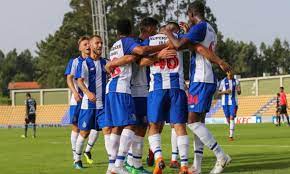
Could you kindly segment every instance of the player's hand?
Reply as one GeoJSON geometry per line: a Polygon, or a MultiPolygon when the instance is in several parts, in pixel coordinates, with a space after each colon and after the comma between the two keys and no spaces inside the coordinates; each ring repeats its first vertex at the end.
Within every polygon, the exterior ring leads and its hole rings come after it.
{"type": "Polygon", "coordinates": [[[186,33],[188,32],[190,28],[188,24],[184,22],[180,22],[179,27],[180,25],[181,30],[185,31],[183,32],[186,33]]]}
{"type": "Polygon", "coordinates": [[[231,66],[226,62],[222,60],[219,64],[220,68],[225,72],[228,72],[232,70],[231,66]]]}
{"type": "Polygon", "coordinates": [[[229,89],[224,92],[227,94],[231,94],[232,92],[233,91],[229,89]]]}
{"type": "Polygon", "coordinates": [[[113,63],[109,62],[105,65],[105,70],[109,73],[113,73],[114,69],[112,66],[112,64],[113,63]]]}
{"type": "Polygon", "coordinates": [[[95,94],[91,93],[93,92],[88,92],[87,94],[88,98],[91,102],[95,102],[96,100],[95,94]]]}
{"type": "Polygon", "coordinates": [[[73,93],[75,101],[79,102],[81,100],[81,96],[77,93],[73,93]]]}
{"type": "Polygon", "coordinates": [[[177,56],[177,54],[176,50],[172,49],[171,49],[168,47],[166,47],[166,48],[162,50],[157,54],[157,58],[160,59],[165,59],[172,58],[177,56]]]}

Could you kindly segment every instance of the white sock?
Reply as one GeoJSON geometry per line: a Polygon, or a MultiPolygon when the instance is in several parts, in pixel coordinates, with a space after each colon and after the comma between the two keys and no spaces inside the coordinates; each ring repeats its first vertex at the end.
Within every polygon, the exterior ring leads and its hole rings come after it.
{"type": "Polygon", "coordinates": [[[81,161],[81,159],[82,151],[85,140],[85,138],[83,136],[79,135],[77,139],[76,146],[76,157],[75,162],[80,161],[81,161]]]}
{"type": "Polygon", "coordinates": [[[76,152],[75,154],[76,150],[76,144],[79,133],[74,131],[71,131],[71,143],[73,155],[73,157],[74,161],[76,157],[76,152]]]}
{"type": "Polygon", "coordinates": [[[114,165],[117,155],[120,142],[120,135],[112,134],[110,136],[110,147],[109,145],[110,149],[109,164],[109,170],[112,169],[112,168],[114,165]]]}
{"type": "Polygon", "coordinates": [[[133,157],[133,163],[135,168],[139,168],[142,167],[142,158],[144,142],[144,137],[138,136],[135,135],[134,140],[131,147],[132,147],[133,157]]]}
{"type": "Polygon", "coordinates": [[[172,128],[171,131],[171,142],[172,150],[171,161],[177,161],[178,159],[178,151],[177,140],[177,136],[174,128],[172,128]]]}
{"type": "Polygon", "coordinates": [[[98,138],[99,134],[99,132],[94,129],[93,128],[90,132],[88,139],[87,145],[85,151],[86,152],[90,152],[95,143],[98,138]]]}
{"type": "Polygon", "coordinates": [[[161,142],[161,135],[159,134],[153,134],[155,135],[148,136],[148,137],[150,148],[154,154],[154,156],[155,160],[161,157],[162,157],[161,142]]]}
{"type": "Polygon", "coordinates": [[[228,137],[233,137],[234,135],[235,124],[235,120],[230,120],[230,136],[228,137]]]}
{"type": "Polygon", "coordinates": [[[110,134],[106,134],[105,136],[104,134],[104,138],[105,148],[106,150],[108,155],[110,155],[110,134]]]}
{"type": "Polygon", "coordinates": [[[203,147],[204,145],[199,138],[199,137],[195,135],[194,144],[194,160],[193,165],[194,167],[197,171],[197,173],[201,173],[201,169],[203,154],[203,147]]]}
{"type": "Polygon", "coordinates": [[[180,136],[177,136],[177,141],[179,152],[180,157],[181,167],[184,166],[188,166],[188,159],[189,143],[189,139],[188,135],[184,135],[180,136]]]}
{"type": "Polygon", "coordinates": [[[134,162],[133,155],[133,146],[134,142],[133,142],[130,147],[128,152],[127,159],[127,163],[131,166],[133,166],[134,165],[133,160],[134,162]]]}
{"type": "Polygon", "coordinates": [[[116,167],[120,167],[124,165],[124,161],[126,156],[127,156],[129,149],[132,144],[135,134],[135,132],[131,130],[127,129],[123,129],[120,140],[120,144],[119,148],[118,153],[115,164],[116,167]]]}
{"type": "Polygon", "coordinates": [[[195,122],[197,123],[188,124],[188,126],[192,132],[200,138],[201,142],[205,145],[211,150],[213,151],[218,160],[224,157],[225,155],[225,154],[212,135],[208,129],[200,122],[195,122]]]}

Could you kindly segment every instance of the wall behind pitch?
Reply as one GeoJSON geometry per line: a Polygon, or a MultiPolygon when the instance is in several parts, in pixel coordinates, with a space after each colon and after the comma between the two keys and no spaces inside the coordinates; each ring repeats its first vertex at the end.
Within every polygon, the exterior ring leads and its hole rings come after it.
{"type": "Polygon", "coordinates": [[[273,79],[261,79],[258,81],[258,85],[259,95],[271,95],[275,94],[274,95],[278,92],[279,92],[280,82],[280,78],[277,78],[273,79]]]}
{"type": "MultiPolygon", "coordinates": [[[[20,93],[15,93],[15,98],[14,96],[15,100],[15,105],[24,105],[24,103],[26,99],[26,92],[18,92],[20,93]]],[[[34,98],[36,100],[37,104],[40,104],[40,92],[30,92],[32,98],[34,98]]]]}
{"type": "Polygon", "coordinates": [[[44,105],[59,104],[67,104],[68,102],[68,96],[67,98],[68,94],[67,91],[44,91],[43,94],[43,103],[44,105]]]}
{"type": "Polygon", "coordinates": [[[240,95],[245,96],[255,96],[256,94],[256,87],[255,80],[249,80],[247,81],[242,81],[240,82],[241,86],[242,94],[240,95]]]}

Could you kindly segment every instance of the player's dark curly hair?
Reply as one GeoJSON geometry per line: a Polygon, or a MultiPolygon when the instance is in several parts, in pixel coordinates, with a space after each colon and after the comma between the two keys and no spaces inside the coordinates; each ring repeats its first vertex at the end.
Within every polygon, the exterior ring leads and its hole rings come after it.
{"type": "Polygon", "coordinates": [[[131,34],[132,30],[131,21],[128,19],[121,19],[117,21],[117,23],[116,28],[119,34],[122,35],[126,35],[126,36],[131,34]]]}
{"type": "Polygon", "coordinates": [[[205,16],[205,5],[201,0],[197,0],[189,4],[188,8],[188,12],[190,12],[201,16],[205,16]]]}
{"type": "Polygon", "coordinates": [[[152,26],[156,26],[156,28],[159,24],[159,22],[155,19],[151,17],[146,17],[142,19],[139,25],[140,31],[142,32],[146,31],[146,28],[152,26]]]}

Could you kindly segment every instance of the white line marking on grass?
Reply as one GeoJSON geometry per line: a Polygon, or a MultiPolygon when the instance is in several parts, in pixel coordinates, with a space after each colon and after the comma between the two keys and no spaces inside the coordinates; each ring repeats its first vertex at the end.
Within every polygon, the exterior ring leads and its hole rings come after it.
{"type": "Polygon", "coordinates": [[[62,142],[48,142],[51,144],[62,144],[62,142]]]}
{"type": "Polygon", "coordinates": [[[227,145],[222,145],[220,146],[231,147],[277,147],[286,148],[290,148],[290,145],[273,145],[275,144],[271,145],[253,145],[255,144],[251,145],[231,145],[225,144],[227,145]]]}

